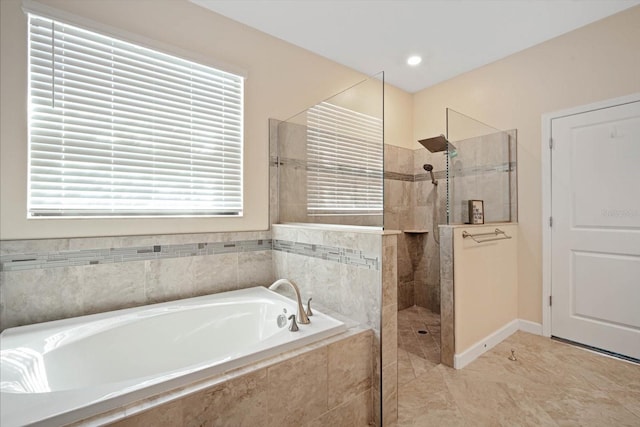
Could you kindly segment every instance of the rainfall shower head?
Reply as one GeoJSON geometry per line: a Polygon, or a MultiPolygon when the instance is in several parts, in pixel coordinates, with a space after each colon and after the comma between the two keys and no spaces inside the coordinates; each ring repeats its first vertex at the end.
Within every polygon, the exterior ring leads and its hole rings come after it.
{"type": "Polygon", "coordinates": [[[425,170],[426,171],[430,173],[430,175],[432,182],[433,185],[437,185],[438,183],[434,176],[433,169],[433,165],[429,164],[424,164],[423,167],[425,170]]]}
{"type": "Polygon", "coordinates": [[[455,152],[455,147],[447,140],[445,136],[441,134],[440,136],[419,140],[418,142],[422,145],[428,150],[433,153],[447,151],[451,152],[455,152]]]}

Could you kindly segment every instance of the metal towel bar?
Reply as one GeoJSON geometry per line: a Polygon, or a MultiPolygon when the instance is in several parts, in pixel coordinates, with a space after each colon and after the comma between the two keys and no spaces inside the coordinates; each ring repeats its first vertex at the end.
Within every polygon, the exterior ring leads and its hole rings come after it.
{"type": "Polygon", "coordinates": [[[481,243],[493,241],[511,239],[512,237],[508,235],[503,231],[497,228],[492,232],[472,234],[467,232],[468,231],[463,231],[462,236],[464,238],[470,238],[477,243],[481,243]],[[488,236],[496,236],[491,238],[485,238],[488,236]]]}

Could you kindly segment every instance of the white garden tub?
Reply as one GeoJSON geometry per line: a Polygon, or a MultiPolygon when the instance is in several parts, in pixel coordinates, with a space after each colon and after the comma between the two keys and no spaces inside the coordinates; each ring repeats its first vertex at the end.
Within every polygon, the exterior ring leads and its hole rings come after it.
{"type": "Polygon", "coordinates": [[[276,318],[286,309],[288,315],[296,313],[297,309],[293,301],[263,287],[256,287],[236,291],[8,329],[1,334],[1,380],[0,403],[2,410],[0,424],[4,427],[34,424],[63,425],[108,411],[177,387],[182,387],[203,379],[310,343],[344,331],[346,327],[343,323],[316,311],[309,325],[299,325],[299,332],[290,332],[286,326],[279,328],[276,318]]]}

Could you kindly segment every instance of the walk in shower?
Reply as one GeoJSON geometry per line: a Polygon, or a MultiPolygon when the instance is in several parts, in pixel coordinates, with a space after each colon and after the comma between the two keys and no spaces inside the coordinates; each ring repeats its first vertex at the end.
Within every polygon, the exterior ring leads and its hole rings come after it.
{"type": "Polygon", "coordinates": [[[469,215],[469,206],[480,206],[475,221],[479,223],[517,222],[516,130],[502,131],[454,110],[446,109],[446,127],[442,135],[426,135],[418,141],[420,148],[412,150],[389,145],[385,145],[385,229],[398,229],[404,231],[398,238],[398,339],[399,383],[409,381],[431,365],[439,363],[441,346],[440,325],[441,299],[439,226],[475,222],[469,215]]]}

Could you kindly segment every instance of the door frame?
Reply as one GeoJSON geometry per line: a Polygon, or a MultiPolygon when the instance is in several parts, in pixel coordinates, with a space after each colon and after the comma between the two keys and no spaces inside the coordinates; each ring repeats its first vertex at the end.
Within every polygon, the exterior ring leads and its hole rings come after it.
{"type": "Polygon", "coordinates": [[[558,111],[542,114],[541,166],[542,190],[542,290],[542,336],[551,337],[551,307],[549,303],[552,285],[552,259],[551,252],[552,238],[550,220],[552,213],[551,199],[552,193],[551,165],[552,155],[551,141],[553,120],[588,112],[640,101],[640,92],[633,94],[601,101],[558,111]]]}

